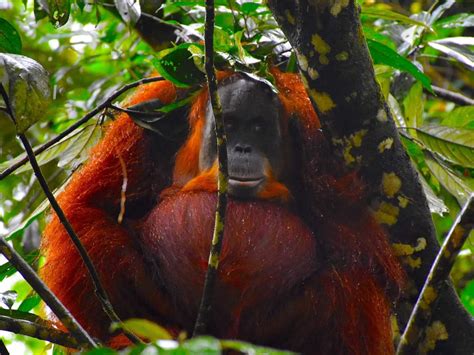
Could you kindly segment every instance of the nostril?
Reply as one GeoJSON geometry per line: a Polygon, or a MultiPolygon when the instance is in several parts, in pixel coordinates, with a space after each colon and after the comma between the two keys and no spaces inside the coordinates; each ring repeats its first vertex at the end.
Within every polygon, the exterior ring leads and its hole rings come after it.
{"type": "Polygon", "coordinates": [[[252,150],[251,146],[246,145],[246,146],[237,145],[234,147],[234,151],[238,153],[248,154],[252,152],[252,150]]]}

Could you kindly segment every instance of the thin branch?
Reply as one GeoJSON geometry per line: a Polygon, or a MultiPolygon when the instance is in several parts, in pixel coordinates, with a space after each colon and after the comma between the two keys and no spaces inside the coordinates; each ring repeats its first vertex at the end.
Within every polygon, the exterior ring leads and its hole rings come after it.
{"type": "Polygon", "coordinates": [[[4,343],[4,342],[1,338],[0,341],[0,355],[10,355],[10,354],[4,343]]]}
{"type": "Polygon", "coordinates": [[[80,342],[81,346],[87,347],[97,347],[97,344],[75,319],[72,315],[43,282],[35,272],[3,237],[0,237],[0,252],[16,269],[31,286],[35,291],[48,306],[55,315],[70,332],[80,342]]]}
{"type": "MultiPolygon", "coordinates": [[[[96,294],[101,304],[104,311],[112,322],[122,323],[120,319],[114,310],[105,289],[102,285],[99,275],[88,254],[75,231],[59,205],[42,173],[32,148],[25,134],[23,133],[18,133],[18,137],[23,145],[35,175],[42,189],[49,201],[53,209],[70,237],[70,238],[80,255],[92,280],[96,294]]],[[[14,113],[11,107],[8,96],[2,85],[0,85],[0,91],[6,104],[10,116],[14,121],[14,113]]],[[[142,342],[138,337],[124,329],[124,334],[133,342],[137,343],[142,342]]]]}
{"type": "Polygon", "coordinates": [[[474,99],[472,99],[460,93],[448,90],[440,87],[434,86],[432,86],[432,88],[437,97],[439,97],[446,100],[463,106],[470,105],[474,105],[474,99]]]}
{"type": "MultiPolygon", "coordinates": [[[[64,138],[103,110],[110,106],[113,101],[127,91],[140,85],[165,80],[161,77],[153,77],[151,78],[145,78],[126,85],[116,91],[111,95],[102,103],[73,124],[67,129],[57,136],[34,150],[34,154],[37,155],[43,152],[52,146],[60,142],[64,138]]],[[[28,162],[28,158],[26,155],[25,157],[0,173],[0,181],[8,176],[20,167],[28,162]]]]}
{"type": "Polygon", "coordinates": [[[207,271],[205,277],[203,292],[195,326],[193,336],[204,334],[207,330],[211,312],[217,274],[224,233],[226,207],[227,207],[228,164],[227,159],[227,145],[220,99],[218,95],[216,74],[214,66],[213,40],[214,22],[214,0],[206,0],[205,42],[205,51],[206,61],[205,65],[209,94],[215,119],[215,129],[219,168],[218,175],[218,199],[217,203],[214,230],[211,244],[207,271]]]}
{"type": "Polygon", "coordinates": [[[446,281],[456,258],[464,243],[468,237],[474,226],[474,195],[471,195],[467,202],[464,206],[450,230],[433,264],[418,298],[397,349],[396,355],[411,354],[416,350],[421,338],[431,319],[432,311],[439,297],[439,291],[444,281],[446,281]]]}
{"type": "Polygon", "coordinates": [[[0,315],[0,330],[28,336],[43,340],[69,348],[76,349],[83,347],[87,347],[88,344],[82,344],[79,342],[72,336],[68,333],[61,331],[57,329],[25,320],[12,318],[0,315]]]}

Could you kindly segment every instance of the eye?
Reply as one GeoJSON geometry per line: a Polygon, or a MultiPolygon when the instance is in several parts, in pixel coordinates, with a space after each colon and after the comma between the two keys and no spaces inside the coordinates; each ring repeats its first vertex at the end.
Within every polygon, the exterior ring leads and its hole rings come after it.
{"type": "Polygon", "coordinates": [[[229,131],[232,129],[233,129],[234,126],[233,123],[229,122],[226,122],[225,124],[225,128],[228,132],[229,131]]]}
{"type": "Polygon", "coordinates": [[[253,120],[252,121],[252,130],[257,133],[262,132],[265,126],[265,123],[263,119],[260,117],[258,117],[253,120]]]}
{"type": "Polygon", "coordinates": [[[257,123],[253,125],[253,130],[258,133],[259,131],[260,133],[263,129],[263,125],[258,123],[257,123]]]}

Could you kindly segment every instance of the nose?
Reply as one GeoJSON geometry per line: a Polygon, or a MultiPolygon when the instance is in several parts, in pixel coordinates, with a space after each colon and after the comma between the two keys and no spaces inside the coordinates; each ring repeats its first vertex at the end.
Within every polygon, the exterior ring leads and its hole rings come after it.
{"type": "Polygon", "coordinates": [[[252,150],[251,146],[247,145],[242,145],[238,144],[234,146],[234,151],[241,154],[248,154],[252,152],[252,150]]]}

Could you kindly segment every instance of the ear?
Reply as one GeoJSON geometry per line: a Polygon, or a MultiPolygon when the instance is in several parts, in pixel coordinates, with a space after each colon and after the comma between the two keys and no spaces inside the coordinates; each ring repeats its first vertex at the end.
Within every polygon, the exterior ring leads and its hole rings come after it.
{"type": "Polygon", "coordinates": [[[127,113],[137,125],[155,133],[169,141],[178,142],[182,142],[186,138],[189,129],[188,116],[189,105],[185,101],[184,105],[180,105],[181,101],[176,102],[166,105],[158,99],[151,99],[153,100],[144,101],[127,108],[127,113]]]}

